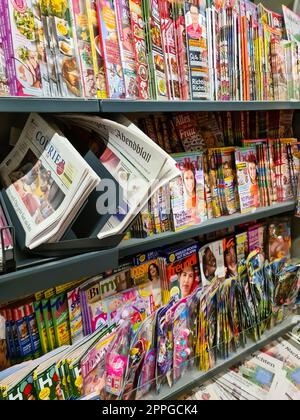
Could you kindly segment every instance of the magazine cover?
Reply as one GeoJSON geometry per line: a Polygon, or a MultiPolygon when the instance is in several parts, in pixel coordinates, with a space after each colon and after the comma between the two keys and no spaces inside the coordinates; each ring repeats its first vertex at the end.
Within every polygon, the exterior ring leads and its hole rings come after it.
{"type": "Polygon", "coordinates": [[[83,338],[83,324],[81,308],[80,295],[80,288],[78,287],[67,293],[70,323],[71,337],[72,344],[74,344],[83,338]]]}
{"type": "Polygon", "coordinates": [[[180,169],[183,187],[183,200],[184,206],[181,212],[185,213],[187,224],[192,225],[200,223],[207,220],[207,216],[205,200],[205,190],[203,153],[186,153],[173,155],[174,160],[175,158],[177,168],[180,169]]]}
{"type": "Polygon", "coordinates": [[[240,201],[240,207],[241,213],[251,212],[256,209],[259,205],[259,188],[257,176],[257,165],[256,148],[237,148],[235,151],[235,155],[237,174],[238,185],[238,189],[240,201]]]}
{"type": "Polygon", "coordinates": [[[198,245],[192,241],[179,248],[172,248],[164,252],[166,261],[166,266],[165,270],[166,276],[166,289],[169,293],[169,300],[173,297],[180,299],[189,296],[200,284],[198,262],[198,245]]]}
{"type": "Polygon", "coordinates": [[[201,151],[206,148],[204,141],[198,129],[198,125],[196,117],[194,113],[179,113],[174,116],[174,121],[176,130],[183,146],[185,152],[201,151]]]}
{"type": "Polygon", "coordinates": [[[248,238],[249,254],[257,249],[259,249],[262,253],[265,248],[265,242],[266,226],[263,224],[258,224],[253,226],[248,229],[248,238]]]}
{"type": "Polygon", "coordinates": [[[97,4],[98,22],[100,30],[100,37],[101,55],[103,59],[106,79],[107,83],[107,91],[109,98],[113,98],[120,99],[125,97],[125,89],[123,73],[118,40],[118,35],[114,3],[112,0],[97,0],[97,4]]]}
{"type": "Polygon", "coordinates": [[[283,220],[278,219],[275,222],[268,225],[268,257],[269,261],[272,261],[284,258],[290,259],[291,255],[291,244],[292,246],[291,237],[291,227],[289,219],[283,220]]]}
{"type": "Polygon", "coordinates": [[[237,255],[235,237],[233,236],[234,237],[229,237],[223,240],[224,257],[225,273],[225,279],[236,277],[237,277],[238,273],[238,270],[237,255]]]}
{"type": "Polygon", "coordinates": [[[147,61],[146,40],[145,27],[143,19],[143,15],[142,4],[141,0],[129,0],[130,17],[131,21],[133,41],[133,48],[135,55],[136,66],[137,82],[138,98],[143,100],[150,99],[150,95],[151,89],[150,90],[149,70],[147,61]]]}
{"type": "Polygon", "coordinates": [[[6,66],[7,64],[7,74],[9,78],[10,95],[15,96],[43,96],[42,83],[40,65],[38,58],[36,30],[36,25],[33,5],[31,0],[23,0],[20,2],[6,0],[1,2],[0,22],[3,29],[2,34],[2,42],[4,47],[6,66]]]}
{"type": "Polygon", "coordinates": [[[206,16],[205,12],[206,2],[203,0],[197,4],[191,1],[185,1],[185,24],[187,43],[188,58],[190,74],[190,83],[191,99],[209,99],[209,80],[208,57],[207,35],[206,30],[206,16]]]}
{"type": "Polygon", "coordinates": [[[131,16],[129,4],[129,0],[117,0],[115,3],[115,8],[117,24],[119,45],[125,86],[125,95],[127,99],[135,99],[139,97],[139,90],[137,74],[137,65],[134,51],[133,34],[133,27],[131,21],[131,16]]]}
{"type": "Polygon", "coordinates": [[[9,85],[8,80],[8,76],[6,68],[5,55],[4,50],[4,46],[2,41],[1,34],[0,35],[0,96],[8,96],[10,93],[9,85]]]}
{"type": "Polygon", "coordinates": [[[152,99],[163,100],[168,100],[165,58],[163,52],[162,34],[161,30],[159,10],[159,0],[147,0],[143,2],[144,8],[145,31],[146,37],[147,51],[151,88],[152,93],[151,95],[152,99]]]}
{"type": "Polygon", "coordinates": [[[131,276],[133,279],[135,285],[137,286],[149,283],[152,287],[155,309],[159,308],[162,304],[162,291],[161,278],[157,258],[148,260],[143,263],[136,265],[131,268],[131,276]]]}
{"type": "Polygon", "coordinates": [[[104,64],[103,58],[101,54],[101,50],[99,29],[97,15],[96,0],[86,0],[87,13],[88,21],[90,36],[91,50],[93,62],[94,76],[95,74],[97,89],[97,94],[98,98],[102,99],[106,99],[108,97],[107,90],[105,75],[104,64]]]}
{"type": "Polygon", "coordinates": [[[187,50],[187,42],[185,24],[185,11],[184,6],[185,0],[178,0],[175,2],[176,18],[176,23],[175,23],[177,42],[177,49],[179,69],[180,83],[180,91],[182,100],[189,100],[190,98],[189,68],[187,50]]]}
{"type": "MultiPolygon", "coordinates": [[[[72,13],[75,47],[78,51],[78,59],[80,66],[81,76],[84,96],[88,98],[95,98],[97,95],[96,77],[94,72],[93,57],[91,42],[91,37],[87,12],[87,0],[73,0],[70,4],[70,9],[72,13]]],[[[66,47],[63,43],[62,45],[62,49],[66,47]]]]}
{"type": "Polygon", "coordinates": [[[209,285],[215,279],[221,280],[225,278],[224,252],[223,240],[219,240],[208,244],[202,247],[199,251],[199,257],[200,269],[202,285],[205,286],[209,285]]]}
{"type": "Polygon", "coordinates": [[[284,20],[286,31],[288,38],[289,41],[293,41],[300,42],[300,16],[299,16],[284,5],[282,7],[283,10],[284,20]]]}
{"type": "Polygon", "coordinates": [[[60,347],[64,345],[71,345],[71,337],[69,316],[67,296],[64,294],[57,296],[53,297],[50,301],[52,316],[54,329],[56,342],[56,347],[60,347]]]}
{"type": "Polygon", "coordinates": [[[248,256],[249,252],[248,245],[248,237],[247,232],[242,232],[244,233],[237,234],[235,238],[236,246],[237,262],[239,266],[240,262],[245,261],[248,256]]]}

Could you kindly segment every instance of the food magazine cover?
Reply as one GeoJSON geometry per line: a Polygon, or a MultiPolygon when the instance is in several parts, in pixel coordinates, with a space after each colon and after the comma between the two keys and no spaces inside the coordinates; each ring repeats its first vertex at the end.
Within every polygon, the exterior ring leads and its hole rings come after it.
{"type": "Polygon", "coordinates": [[[40,66],[38,59],[36,28],[35,18],[33,5],[31,0],[13,1],[6,0],[1,2],[0,22],[3,29],[2,34],[2,42],[4,47],[6,66],[7,64],[7,73],[9,80],[10,94],[13,96],[43,96],[42,80],[40,66]]]}

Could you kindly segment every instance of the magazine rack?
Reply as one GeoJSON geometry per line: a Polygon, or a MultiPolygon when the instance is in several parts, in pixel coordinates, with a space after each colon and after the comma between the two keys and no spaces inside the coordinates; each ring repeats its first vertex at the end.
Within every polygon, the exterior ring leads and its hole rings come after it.
{"type": "MultiPolygon", "coordinates": [[[[106,223],[110,216],[109,214],[101,215],[97,214],[97,202],[103,193],[108,192],[105,187],[101,188],[101,180],[100,184],[88,198],[60,241],[55,243],[47,243],[38,247],[33,250],[29,250],[25,245],[25,232],[11,203],[4,188],[1,193],[1,198],[4,202],[10,216],[11,222],[15,229],[15,234],[18,245],[22,252],[38,255],[51,258],[72,256],[87,252],[103,250],[115,247],[122,241],[124,234],[115,235],[99,240],[97,236],[101,229],[106,223]]],[[[115,184],[112,201],[117,209],[122,203],[123,192],[121,187],[95,155],[91,151],[84,157],[87,162],[102,180],[109,179],[115,184]]]]}

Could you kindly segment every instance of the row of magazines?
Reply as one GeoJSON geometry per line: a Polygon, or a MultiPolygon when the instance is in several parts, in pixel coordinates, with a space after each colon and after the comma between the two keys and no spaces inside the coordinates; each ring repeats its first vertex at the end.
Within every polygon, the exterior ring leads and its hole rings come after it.
{"type": "Polygon", "coordinates": [[[282,100],[299,99],[300,90],[299,73],[299,59],[300,17],[283,5],[283,14],[273,13],[261,4],[257,5],[248,0],[80,0],[24,0],[20,3],[7,0],[1,3],[0,16],[1,34],[0,41],[0,94],[15,96],[111,98],[170,100],[208,99],[215,100],[282,100]]]}
{"type": "MultiPolygon", "coordinates": [[[[141,275],[141,262],[130,268],[114,273],[115,282],[111,281],[113,277],[101,276],[79,284],[68,285],[63,289],[41,292],[33,304],[34,311],[23,301],[1,310],[1,333],[9,354],[13,351],[23,351],[23,359],[9,360],[13,363],[23,360],[22,364],[14,365],[0,373],[0,399],[19,400],[37,399],[42,400],[75,399],[95,395],[103,399],[139,399],[159,394],[175,386],[179,380],[199,371],[205,372],[234,355],[250,343],[261,339],[268,330],[296,312],[299,289],[299,263],[288,258],[278,258],[270,263],[266,258],[266,250],[258,247],[236,265],[236,276],[220,277],[223,263],[213,257],[214,245],[210,242],[198,251],[195,243],[186,242],[179,250],[173,252],[174,258],[186,258],[172,266],[173,257],[170,253],[169,269],[161,272],[161,303],[155,306],[158,267],[150,267],[148,280],[141,285],[126,289],[126,270],[137,279],[146,281],[147,275],[141,275]],[[208,282],[200,269],[202,282],[193,286],[199,275],[198,252],[201,266],[219,271],[208,282]],[[93,315],[96,322],[91,330],[87,330],[86,315],[93,315]],[[47,353],[41,356],[42,347],[49,336],[47,353]],[[72,345],[69,338],[68,322],[72,324],[72,345]],[[170,281],[166,287],[164,275],[169,275],[170,281]],[[195,256],[187,255],[193,248],[195,256]],[[52,338],[57,348],[51,347],[52,338]],[[29,348],[34,349],[34,354],[28,352],[29,348]]],[[[285,392],[292,398],[299,398],[299,385],[291,382],[297,380],[298,359],[296,368],[285,392]]],[[[228,238],[218,240],[225,246],[227,242],[226,264],[234,262],[228,238]]],[[[265,371],[267,384],[274,386],[269,374],[265,371]]],[[[263,381],[261,370],[257,380],[263,381]]],[[[260,397],[266,396],[267,392],[261,392],[260,397]]]]}
{"type": "Polygon", "coordinates": [[[201,386],[194,389],[179,399],[198,401],[221,400],[300,400],[300,383],[299,379],[300,363],[300,330],[298,325],[286,336],[270,344],[258,352],[254,354],[242,364],[235,367],[201,386]]]}
{"type": "Polygon", "coordinates": [[[36,358],[63,345],[75,344],[84,337],[93,333],[103,325],[111,325],[129,304],[134,306],[137,311],[133,320],[135,327],[148,315],[169,301],[175,295],[181,298],[186,297],[194,291],[199,285],[208,286],[217,278],[219,282],[238,276],[240,264],[257,249],[262,249],[265,257],[270,263],[282,258],[291,259],[291,230],[290,219],[276,218],[264,222],[241,226],[237,229],[231,228],[201,237],[199,241],[189,241],[170,247],[166,247],[143,254],[139,254],[120,263],[117,269],[105,272],[90,278],[77,281],[40,292],[25,299],[2,306],[0,313],[6,319],[7,355],[8,362],[12,364],[19,363],[30,358],[36,358]]]}

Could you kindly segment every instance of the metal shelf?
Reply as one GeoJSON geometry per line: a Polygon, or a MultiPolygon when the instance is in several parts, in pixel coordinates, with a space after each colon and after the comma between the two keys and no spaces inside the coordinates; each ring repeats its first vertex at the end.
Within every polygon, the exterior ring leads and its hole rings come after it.
{"type": "Polygon", "coordinates": [[[277,204],[270,207],[260,208],[254,212],[246,214],[242,214],[238,213],[231,216],[226,216],[209,220],[203,223],[178,232],[168,232],[150,237],[145,239],[133,239],[123,242],[119,247],[120,258],[143,252],[163,246],[169,245],[198,236],[214,232],[231,226],[237,226],[241,224],[289,212],[295,210],[295,201],[277,204]]]}
{"type": "Polygon", "coordinates": [[[209,380],[214,378],[215,376],[225,372],[229,368],[243,361],[253,353],[261,349],[271,342],[288,333],[295,326],[300,322],[300,316],[292,316],[265,333],[260,341],[254,342],[249,340],[248,344],[226,360],[222,361],[218,361],[215,367],[204,373],[194,368],[195,369],[188,370],[184,376],[171,388],[165,385],[159,395],[154,392],[147,394],[145,398],[148,400],[171,400],[177,398],[185,393],[190,391],[194,388],[203,384],[209,380]]]}
{"type": "Polygon", "coordinates": [[[28,113],[32,112],[49,113],[62,113],[60,112],[73,113],[81,112],[84,113],[99,113],[99,101],[96,99],[83,99],[57,98],[45,98],[23,97],[0,97],[0,112],[5,113],[11,112],[18,113],[28,113]]]}
{"type": "Polygon", "coordinates": [[[229,217],[225,217],[210,220],[204,223],[179,232],[170,232],[145,239],[135,239],[122,242],[119,247],[107,250],[88,253],[63,259],[58,259],[24,258],[18,259],[18,264],[19,270],[13,273],[0,275],[0,304],[12,300],[49,288],[88,276],[92,276],[113,268],[117,268],[121,258],[132,256],[138,253],[168,245],[174,244],[187,239],[197,237],[198,235],[210,233],[229,226],[236,226],[243,223],[289,212],[294,210],[295,206],[295,202],[288,202],[275,205],[271,207],[258,209],[254,212],[249,214],[237,214],[229,217]]]}
{"type": "Polygon", "coordinates": [[[300,109],[300,101],[251,101],[247,102],[231,101],[226,102],[212,101],[150,101],[116,100],[99,100],[100,112],[107,113],[140,113],[145,112],[149,113],[162,112],[180,112],[203,111],[209,112],[218,111],[249,111],[292,110],[300,109]]]}

